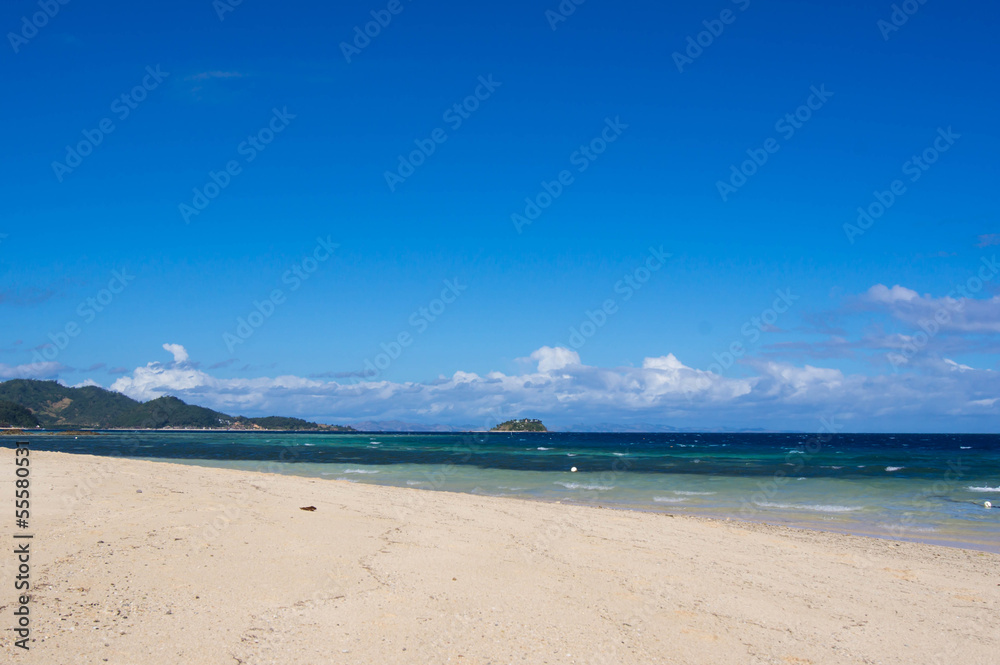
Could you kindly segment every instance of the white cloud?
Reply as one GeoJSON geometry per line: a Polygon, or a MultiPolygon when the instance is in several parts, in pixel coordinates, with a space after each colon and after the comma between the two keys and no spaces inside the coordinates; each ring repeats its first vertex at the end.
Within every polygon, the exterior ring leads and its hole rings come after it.
{"type": "Polygon", "coordinates": [[[90,387],[92,386],[101,387],[100,384],[92,379],[87,379],[69,387],[75,388],[90,387]]]}
{"type": "Polygon", "coordinates": [[[861,298],[885,311],[898,320],[926,331],[988,334],[1000,332],[1000,295],[991,298],[957,297],[948,296],[937,298],[928,295],[920,296],[916,291],[897,285],[890,289],[880,284],[871,287],[861,298]]]}
{"type": "Polygon", "coordinates": [[[575,351],[561,347],[552,347],[544,346],[533,352],[529,357],[531,360],[535,361],[539,372],[545,373],[561,369],[573,365],[580,365],[580,359],[579,354],[575,351]]]}
{"type": "Polygon", "coordinates": [[[186,362],[189,358],[189,354],[183,346],[179,344],[164,343],[162,348],[164,349],[173,355],[175,363],[181,363],[186,362]]]}
{"type": "Polygon", "coordinates": [[[975,400],[970,403],[977,406],[981,406],[991,408],[1000,400],[1000,398],[992,398],[988,399],[975,400]]]}
{"type": "Polygon", "coordinates": [[[975,369],[970,366],[958,363],[945,357],[944,362],[955,371],[969,371],[975,369]]]}
{"type": "Polygon", "coordinates": [[[644,359],[640,367],[596,367],[583,364],[575,351],[544,346],[530,355],[538,367],[513,376],[494,371],[484,375],[462,371],[427,382],[365,381],[353,384],[291,376],[221,379],[189,365],[152,363],[116,380],[111,388],[142,401],[169,394],[193,403],[236,414],[251,415],[277,414],[312,418],[330,422],[369,419],[458,424],[482,423],[499,409],[511,416],[543,417],[552,426],[636,420],[681,426],[816,427],[820,415],[870,423],[894,416],[897,429],[911,424],[913,416],[985,415],[982,403],[1000,392],[999,374],[946,362],[927,363],[917,372],[876,376],[846,375],[839,369],[774,362],[747,364],[754,376],[723,376],[688,366],[672,354],[644,359]]]}
{"type": "Polygon", "coordinates": [[[219,410],[292,415],[322,414],[329,418],[434,419],[464,422],[475,421],[501,406],[515,412],[575,414],[581,416],[639,413],[660,408],[691,408],[693,398],[701,405],[749,393],[753,380],[723,378],[711,373],[686,367],[672,356],[646,359],[642,368],[599,368],[582,365],[576,352],[563,348],[542,347],[529,356],[538,363],[537,371],[511,376],[494,371],[485,376],[461,371],[429,383],[368,381],[355,384],[321,381],[293,376],[247,379],[220,379],[194,367],[152,363],[116,380],[110,388],[142,401],[168,394],[219,410]]]}
{"type": "Polygon", "coordinates": [[[889,288],[882,284],[877,284],[869,289],[866,295],[871,301],[885,303],[908,302],[919,298],[919,294],[915,291],[898,285],[889,288]]]}
{"type": "Polygon", "coordinates": [[[66,369],[60,362],[41,362],[31,363],[13,366],[0,363],[0,380],[19,379],[54,379],[62,371],[66,369]]]}

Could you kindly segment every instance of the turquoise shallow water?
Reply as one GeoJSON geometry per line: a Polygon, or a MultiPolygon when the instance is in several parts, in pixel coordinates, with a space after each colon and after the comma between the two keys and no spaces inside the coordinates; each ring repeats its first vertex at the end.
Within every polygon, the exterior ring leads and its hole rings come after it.
{"type": "Polygon", "coordinates": [[[984,500],[1000,505],[1000,435],[838,435],[823,438],[797,434],[350,434],[118,432],[84,437],[32,436],[33,448],[123,456],[309,476],[355,482],[585,504],[663,512],[733,518],[965,547],[1000,552],[1000,508],[984,509],[984,500]]]}

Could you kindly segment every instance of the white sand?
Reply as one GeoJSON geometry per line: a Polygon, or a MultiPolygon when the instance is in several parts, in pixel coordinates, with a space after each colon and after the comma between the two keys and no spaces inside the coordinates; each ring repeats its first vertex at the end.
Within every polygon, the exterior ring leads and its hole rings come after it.
{"type": "MultiPolygon", "coordinates": [[[[32,451],[33,640],[29,654],[12,646],[14,556],[4,555],[0,574],[1,662],[117,664],[255,663],[696,663],[715,664],[900,663],[983,664],[1000,662],[1000,555],[768,526],[396,488],[178,465],[32,451]]],[[[0,474],[0,497],[13,502],[13,472],[0,474]]],[[[4,549],[12,541],[12,516],[3,519],[4,549]]],[[[13,452],[0,455],[0,469],[13,469],[13,452]]]]}

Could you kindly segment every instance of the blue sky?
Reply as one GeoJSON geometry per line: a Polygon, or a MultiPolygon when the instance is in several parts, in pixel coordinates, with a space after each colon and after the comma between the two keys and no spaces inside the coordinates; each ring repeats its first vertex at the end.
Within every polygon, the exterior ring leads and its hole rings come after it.
{"type": "Polygon", "coordinates": [[[144,400],[165,393],[232,412],[296,414],[329,422],[392,418],[425,423],[479,424],[495,408],[565,427],[600,422],[818,430],[820,417],[838,417],[846,430],[996,431],[999,403],[1000,277],[990,263],[1000,244],[996,212],[996,4],[913,2],[895,14],[891,2],[819,2],[567,3],[550,2],[470,3],[346,3],[183,0],[154,8],[143,3],[51,4],[16,0],[3,5],[0,56],[6,126],[1,178],[5,204],[0,226],[0,377],[56,378],[70,385],[92,381],[144,400]],[[860,228],[858,207],[879,211],[885,212],[860,228]],[[730,364],[725,354],[735,342],[743,352],[730,364]]]}

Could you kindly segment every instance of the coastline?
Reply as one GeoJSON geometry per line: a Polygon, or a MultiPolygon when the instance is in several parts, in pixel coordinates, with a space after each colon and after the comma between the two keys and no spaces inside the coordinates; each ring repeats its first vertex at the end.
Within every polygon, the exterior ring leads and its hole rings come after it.
{"type": "Polygon", "coordinates": [[[344,434],[351,435],[368,434],[365,430],[343,431],[328,429],[304,430],[272,429],[185,428],[108,428],[100,429],[86,428],[61,430],[45,429],[32,429],[0,427],[0,435],[51,435],[55,436],[73,434],[97,435],[104,433],[150,432],[165,433],[175,432],[184,433],[246,433],[251,434],[276,433],[299,434],[344,434]]]}
{"type": "MultiPolygon", "coordinates": [[[[1000,602],[996,554],[771,525],[394,487],[139,460],[31,451],[35,541],[32,649],[46,661],[129,662],[380,662],[533,662],[838,663],[989,662],[1000,644],[991,616],[1000,602]]],[[[0,492],[12,497],[13,474],[3,474],[0,492]]],[[[10,557],[5,557],[3,575],[11,576],[10,557]]]]}
{"type": "MultiPolygon", "coordinates": [[[[425,487],[430,483],[409,481],[404,485],[394,482],[387,482],[379,476],[366,474],[376,471],[363,472],[358,469],[344,473],[308,472],[300,468],[306,465],[277,464],[268,467],[268,472],[297,477],[345,482],[376,486],[449,493],[475,497],[491,497],[557,505],[589,507],[605,510],[618,510],[698,520],[720,521],[752,525],[761,525],[787,529],[813,531],[899,542],[915,543],[1000,554],[1000,545],[986,534],[952,531],[926,533],[906,531],[896,533],[871,523],[839,522],[798,513],[794,519],[758,514],[745,515],[738,512],[734,515],[712,507],[693,509],[686,505],[682,508],[667,508],[668,503],[658,508],[641,504],[616,502],[615,498],[542,497],[511,493],[490,493],[464,490],[447,487],[425,487]]],[[[256,472],[268,463],[233,460],[179,459],[149,458],[148,461],[241,471],[256,472]]],[[[350,464],[362,468],[364,464],[350,464]]]]}

